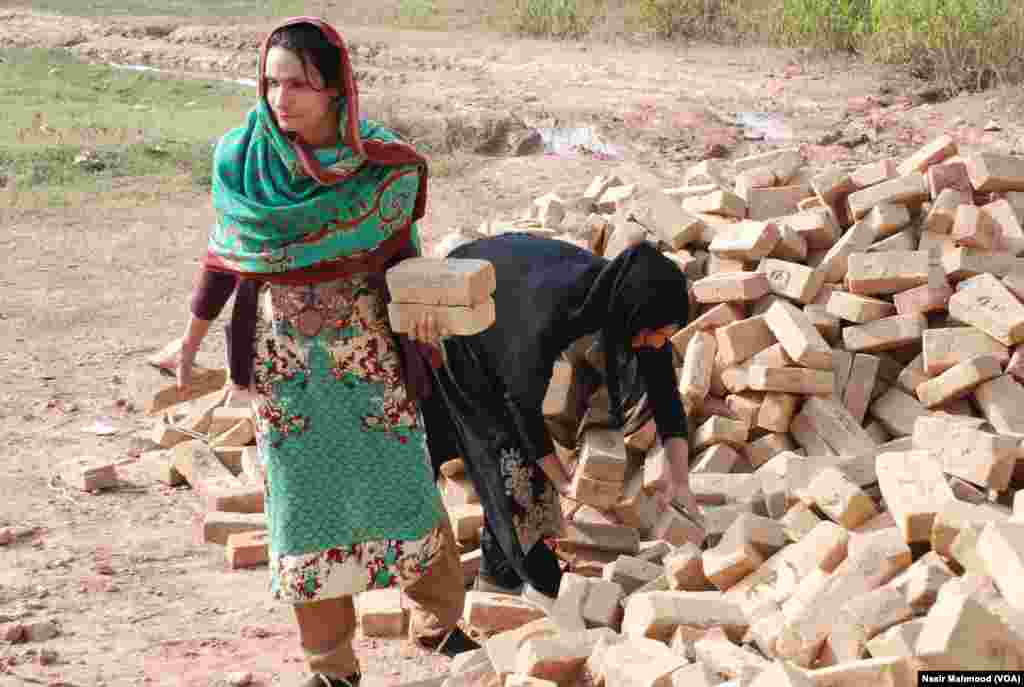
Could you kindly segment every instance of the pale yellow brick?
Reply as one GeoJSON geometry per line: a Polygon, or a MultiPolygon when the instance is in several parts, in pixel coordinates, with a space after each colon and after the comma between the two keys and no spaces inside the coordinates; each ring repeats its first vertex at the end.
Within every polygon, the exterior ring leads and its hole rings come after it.
{"type": "Polygon", "coordinates": [[[757,316],[722,326],[715,331],[717,342],[717,358],[726,366],[743,362],[755,354],[776,343],[776,339],[768,325],[765,316],[757,316]]]}
{"type": "Polygon", "coordinates": [[[764,314],[765,321],[772,333],[788,354],[795,362],[806,367],[827,370],[832,369],[832,351],[828,344],[807,317],[803,311],[784,301],[776,301],[764,314]]]}
{"type": "Polygon", "coordinates": [[[968,156],[964,160],[967,166],[968,174],[975,191],[981,192],[1004,191],[1024,191],[1024,159],[1013,156],[979,152],[968,156]]]}
{"type": "Polygon", "coordinates": [[[946,417],[932,416],[922,416],[916,420],[913,433],[914,447],[932,451],[940,461],[944,471],[976,484],[1000,491],[1008,486],[1015,462],[1020,453],[1019,442],[1014,438],[992,434],[978,430],[969,424],[946,417]]]}
{"type": "Polygon", "coordinates": [[[862,324],[890,316],[895,315],[895,307],[892,303],[882,300],[841,291],[833,291],[825,310],[837,318],[858,324],[862,324]]]}
{"type": "Polygon", "coordinates": [[[903,437],[913,434],[914,425],[918,418],[927,415],[928,411],[916,398],[896,386],[892,386],[871,403],[868,411],[871,417],[881,423],[888,433],[894,437],[903,437]]]}
{"type": "Polygon", "coordinates": [[[830,370],[819,370],[793,367],[787,368],[775,368],[751,365],[748,370],[748,382],[751,389],[768,392],[780,392],[800,394],[833,394],[835,384],[834,373],[830,370]]]}
{"type": "Polygon", "coordinates": [[[1010,346],[1024,341],[1024,306],[994,275],[986,274],[966,280],[960,284],[949,302],[949,311],[951,316],[984,332],[1001,343],[1010,346]]]}
{"type": "Polygon", "coordinates": [[[928,187],[924,177],[920,172],[909,173],[853,193],[848,197],[848,203],[853,220],[859,220],[869,213],[872,208],[881,203],[912,204],[920,203],[929,199],[928,187]]]}
{"type": "Polygon", "coordinates": [[[833,283],[842,281],[847,274],[850,255],[866,251],[875,240],[875,232],[868,223],[862,221],[855,224],[832,245],[816,267],[825,274],[825,283],[833,283]]]}
{"type": "Polygon", "coordinates": [[[747,206],[744,200],[736,194],[726,190],[719,190],[704,196],[686,198],[683,202],[684,210],[696,214],[704,213],[738,218],[742,219],[746,216],[747,206]]]}
{"type": "Polygon", "coordinates": [[[955,498],[943,475],[941,462],[928,451],[882,453],[878,456],[876,466],[879,484],[887,506],[908,544],[931,543],[932,528],[936,515],[944,506],[955,498]]]}
{"type": "Polygon", "coordinates": [[[884,251],[872,253],[854,253],[849,256],[847,272],[845,278],[848,287],[852,293],[863,295],[893,294],[928,283],[930,267],[930,258],[927,251],[884,251]]]}
{"type": "Polygon", "coordinates": [[[872,499],[842,472],[835,468],[826,468],[813,479],[806,489],[807,498],[831,518],[848,529],[853,529],[877,515],[878,511],[872,499]]]}
{"type": "Polygon", "coordinates": [[[882,203],[874,207],[867,216],[866,220],[875,232],[877,239],[893,235],[909,224],[911,220],[910,212],[905,205],[889,203],[882,203]]]}
{"type": "Polygon", "coordinates": [[[926,407],[933,408],[962,397],[984,382],[997,377],[1002,374],[1002,366],[997,358],[991,355],[982,355],[968,359],[937,376],[917,386],[917,396],[926,407]]]}
{"type": "Polygon", "coordinates": [[[766,258],[759,263],[758,271],[765,274],[768,280],[770,290],[776,294],[793,300],[805,305],[813,301],[817,295],[824,281],[824,273],[796,263],[772,258],[766,258]]]}
{"type": "Polygon", "coordinates": [[[973,393],[974,402],[988,421],[998,433],[1024,433],[1024,387],[1010,374],[998,376],[977,386],[973,393]]]}
{"type": "Polygon", "coordinates": [[[843,331],[843,339],[846,350],[856,352],[874,352],[895,349],[911,344],[919,340],[927,328],[927,322],[924,316],[920,314],[891,316],[860,325],[846,327],[843,331]]]}
{"type": "MultiPolygon", "coordinates": [[[[934,377],[971,358],[980,355],[994,355],[1003,364],[1009,361],[1010,355],[1009,348],[982,331],[969,327],[949,327],[947,328],[932,328],[925,331],[922,338],[922,358],[923,374],[929,377],[934,377]]],[[[917,384],[925,380],[914,377],[917,384]]],[[[909,390],[916,391],[916,386],[909,390]]],[[[908,378],[907,383],[913,383],[908,378]]]]}
{"type": "Polygon", "coordinates": [[[948,135],[942,135],[928,142],[903,161],[897,168],[897,173],[902,176],[916,172],[923,173],[931,166],[938,164],[958,154],[958,147],[956,141],[948,135]]]}

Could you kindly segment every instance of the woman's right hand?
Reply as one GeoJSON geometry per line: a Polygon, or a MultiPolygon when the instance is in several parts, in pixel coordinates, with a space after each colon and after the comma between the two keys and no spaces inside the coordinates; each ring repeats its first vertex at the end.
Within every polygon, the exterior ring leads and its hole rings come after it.
{"type": "Polygon", "coordinates": [[[436,347],[440,345],[442,338],[447,334],[438,325],[433,315],[427,313],[423,317],[418,319],[413,325],[410,335],[413,340],[436,347]]]}

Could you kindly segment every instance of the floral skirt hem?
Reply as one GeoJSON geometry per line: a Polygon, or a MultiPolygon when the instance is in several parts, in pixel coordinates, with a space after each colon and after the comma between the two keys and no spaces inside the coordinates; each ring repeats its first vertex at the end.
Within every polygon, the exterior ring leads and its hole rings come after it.
{"type": "Polygon", "coordinates": [[[422,538],[415,540],[376,540],[299,555],[277,555],[270,553],[270,589],[275,600],[291,604],[301,604],[354,595],[367,590],[398,586],[405,587],[417,581],[428,571],[441,551],[443,542],[440,524],[422,538]]]}

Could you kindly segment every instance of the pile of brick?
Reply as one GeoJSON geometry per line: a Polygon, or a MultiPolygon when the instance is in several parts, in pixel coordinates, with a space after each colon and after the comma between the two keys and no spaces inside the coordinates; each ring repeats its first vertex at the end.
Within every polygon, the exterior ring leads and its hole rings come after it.
{"type": "MultiPolygon", "coordinates": [[[[652,422],[630,436],[587,427],[575,398],[602,370],[599,347],[591,340],[578,342],[557,365],[545,404],[547,421],[574,483],[559,551],[569,570],[555,606],[547,611],[521,597],[470,591],[465,620],[490,636],[482,651],[457,662],[446,684],[573,685],[750,685],[757,687],[915,686],[920,669],[1018,669],[1024,667],[1024,499],[1015,499],[1024,434],[1024,348],[1024,248],[1024,159],[965,151],[944,136],[904,160],[886,160],[854,169],[809,170],[795,150],[780,150],[727,163],[706,160],[688,172],[682,187],[661,191],[600,176],[580,198],[540,197],[527,218],[478,232],[524,231],[565,240],[612,257],[637,240],[653,241],[691,277],[691,323],[674,337],[680,387],[691,423],[691,486],[702,508],[703,530],[676,508],[659,514],[651,495],[668,468],[652,422]]],[[[483,514],[457,462],[450,465],[442,486],[460,539],[471,552],[483,514]]],[[[476,234],[447,236],[443,251],[476,234]]],[[[599,407],[604,391],[598,386],[590,402],[599,407]]],[[[472,576],[474,553],[467,553],[467,575],[472,576]]]]}
{"type": "MultiPolygon", "coordinates": [[[[561,458],[574,480],[558,549],[568,571],[555,605],[545,608],[526,597],[469,591],[464,621],[486,638],[484,648],[455,660],[445,684],[662,686],[847,687],[916,686],[919,669],[1024,668],[1024,499],[1015,499],[1024,434],[1024,370],[1024,231],[1024,159],[958,150],[952,139],[940,138],[904,160],[885,160],[854,169],[809,170],[797,150],[780,150],[726,163],[706,160],[689,171],[681,188],[655,189],[602,176],[571,202],[552,194],[537,199],[529,217],[479,232],[525,231],[560,238],[611,258],[639,239],[653,241],[690,276],[691,323],[673,337],[680,389],[691,425],[691,486],[702,508],[703,528],[676,507],[659,513],[652,493],[669,468],[652,421],[629,436],[605,429],[581,429],[608,398],[600,383],[601,351],[592,339],[579,340],[556,365],[543,409],[561,458]]],[[[154,439],[168,450],[158,461],[166,480],[186,479],[207,502],[205,540],[227,544],[227,534],[264,529],[255,499],[261,476],[250,451],[251,427],[222,402],[223,371],[214,371],[206,394],[181,405],[165,401],[154,439]]],[[[440,484],[462,552],[467,586],[477,574],[483,510],[460,460],[444,464],[440,484]]],[[[365,636],[401,636],[409,606],[395,589],[360,594],[359,617],[365,636]]],[[[445,237],[443,252],[479,234],[445,237]]],[[[484,302],[485,287],[462,307],[484,302]]]]}
{"type": "Polygon", "coordinates": [[[193,523],[196,543],[223,545],[228,565],[233,569],[261,566],[269,560],[264,507],[264,474],[255,443],[255,427],[250,404],[228,404],[227,369],[196,368],[192,387],[186,392],[178,389],[172,377],[154,362],[168,357],[165,350],[150,364],[134,371],[130,381],[135,396],[143,405],[143,411],[155,417],[150,439],[157,448],[142,454],[141,463],[156,481],[172,486],[189,485],[202,500],[204,512],[193,523]]]}

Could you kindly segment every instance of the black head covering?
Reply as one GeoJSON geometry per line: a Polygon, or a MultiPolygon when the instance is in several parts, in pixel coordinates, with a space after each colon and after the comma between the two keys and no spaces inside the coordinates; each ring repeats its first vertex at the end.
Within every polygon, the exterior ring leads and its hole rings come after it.
{"type": "MultiPolygon", "coordinates": [[[[688,320],[689,308],[686,278],[679,266],[651,244],[644,242],[626,250],[605,266],[592,285],[583,304],[573,316],[583,321],[602,321],[600,340],[605,357],[606,379],[609,394],[611,419],[617,428],[625,424],[619,374],[621,362],[630,351],[632,338],[643,329],[656,329],[673,324],[684,326],[688,320]]],[[[664,356],[672,353],[668,344],[661,350],[644,349],[636,352],[640,375],[645,377],[665,368],[660,365],[664,356]]]]}

